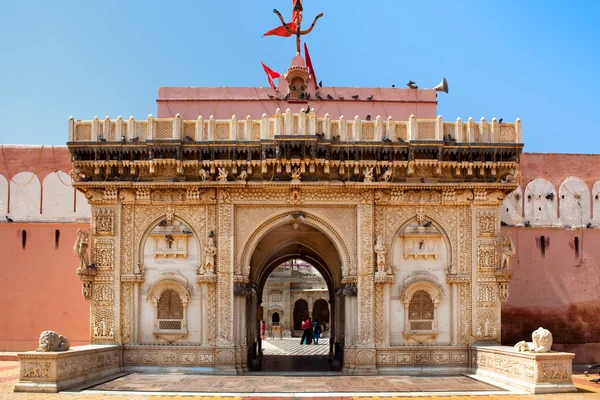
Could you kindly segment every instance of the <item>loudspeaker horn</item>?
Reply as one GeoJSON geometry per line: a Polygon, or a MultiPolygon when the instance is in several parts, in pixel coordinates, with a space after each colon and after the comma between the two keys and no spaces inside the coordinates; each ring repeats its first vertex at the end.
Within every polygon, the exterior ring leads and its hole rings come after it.
{"type": "Polygon", "coordinates": [[[442,81],[436,86],[433,88],[435,91],[448,93],[449,89],[448,88],[448,84],[446,79],[444,77],[442,81]]]}

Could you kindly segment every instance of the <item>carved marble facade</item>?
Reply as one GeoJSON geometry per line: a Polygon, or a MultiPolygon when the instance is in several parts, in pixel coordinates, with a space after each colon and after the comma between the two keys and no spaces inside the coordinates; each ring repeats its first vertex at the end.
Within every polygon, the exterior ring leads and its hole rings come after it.
{"type": "Polygon", "coordinates": [[[95,344],[124,344],[124,366],[203,367],[241,372],[247,369],[250,345],[256,340],[256,288],[260,288],[265,263],[270,254],[264,240],[276,230],[283,246],[288,237],[297,237],[299,241],[320,248],[319,239],[330,246],[320,252],[333,301],[331,313],[333,340],[343,345],[343,365],[347,372],[388,368],[441,367],[468,368],[468,345],[500,343],[500,302],[511,271],[501,269],[500,207],[503,193],[515,189],[504,185],[474,185],[440,189],[434,185],[394,187],[387,183],[361,184],[337,189],[326,186],[294,187],[292,195],[286,184],[251,187],[234,183],[201,187],[189,185],[184,191],[170,184],[132,189],[116,185],[88,183],[77,186],[87,194],[96,219],[106,219],[91,232],[91,261],[98,266],[94,276],[82,274],[82,281],[91,282],[91,342],[95,344]],[[179,320],[160,318],[159,302],[168,290],[182,313],[179,320]],[[216,249],[214,274],[203,269],[208,239],[213,237],[216,249]],[[376,237],[381,239],[379,250],[386,248],[387,273],[377,273],[376,237]],[[410,311],[422,302],[420,316],[411,319],[410,311]],[[169,255],[169,235],[176,250],[181,253],[169,255]],[[103,255],[106,248],[115,253],[110,256],[103,255]],[[235,292],[235,285],[246,289],[235,292]]]}

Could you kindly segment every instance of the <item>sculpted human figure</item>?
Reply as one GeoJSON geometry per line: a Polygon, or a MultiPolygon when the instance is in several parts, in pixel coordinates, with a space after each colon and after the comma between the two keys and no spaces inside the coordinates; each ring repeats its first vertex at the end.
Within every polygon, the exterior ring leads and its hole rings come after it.
{"type": "Polygon", "coordinates": [[[550,351],[553,341],[551,332],[544,328],[540,327],[532,333],[532,342],[528,342],[522,341],[518,342],[514,347],[517,351],[529,351],[539,353],[547,352],[550,351]]]}
{"type": "Polygon", "coordinates": [[[245,171],[241,171],[238,175],[236,179],[238,181],[246,181],[247,177],[247,172],[245,171]]]}
{"type": "Polygon", "coordinates": [[[380,236],[378,236],[375,243],[374,250],[377,256],[376,261],[377,273],[386,273],[386,255],[387,249],[385,245],[384,245],[380,236]]]}
{"type": "Polygon", "coordinates": [[[225,182],[227,181],[228,173],[227,169],[225,168],[219,168],[219,175],[218,177],[219,181],[225,182]]]}
{"type": "Polygon", "coordinates": [[[214,261],[217,251],[216,247],[214,243],[214,234],[212,231],[209,236],[207,245],[204,251],[205,255],[204,268],[207,273],[214,273],[214,261]]]}
{"type": "Polygon", "coordinates": [[[301,175],[300,168],[295,168],[290,175],[292,180],[295,181],[300,181],[301,175]]]}
{"type": "Polygon", "coordinates": [[[86,269],[89,265],[89,260],[87,252],[88,244],[88,233],[80,230],[82,229],[78,229],[76,242],[73,248],[74,253],[79,257],[79,269],[86,269]]]}
{"type": "Polygon", "coordinates": [[[369,183],[373,181],[373,167],[369,167],[371,168],[366,168],[363,170],[364,178],[364,182],[365,182],[369,183]]]}
{"type": "Polygon", "coordinates": [[[511,236],[510,231],[504,238],[502,242],[501,269],[508,269],[510,264],[511,259],[515,256],[516,250],[513,242],[511,236]]]}

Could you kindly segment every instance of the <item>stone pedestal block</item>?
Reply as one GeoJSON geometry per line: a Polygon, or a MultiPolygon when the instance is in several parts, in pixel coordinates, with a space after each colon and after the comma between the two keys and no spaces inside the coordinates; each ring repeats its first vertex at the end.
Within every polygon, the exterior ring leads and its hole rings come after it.
{"type": "Polygon", "coordinates": [[[85,346],[77,346],[63,352],[37,352],[33,351],[18,354],[20,365],[20,373],[19,380],[14,388],[14,392],[36,392],[55,393],[75,386],[92,385],[105,381],[121,372],[121,353],[119,345],[87,345],[85,346]]]}
{"type": "Polygon", "coordinates": [[[544,393],[577,392],[576,388],[572,382],[572,361],[575,355],[571,353],[557,352],[535,353],[531,352],[519,352],[512,347],[504,346],[472,346],[472,361],[471,372],[480,377],[492,379],[512,387],[534,393],[544,393]]]}

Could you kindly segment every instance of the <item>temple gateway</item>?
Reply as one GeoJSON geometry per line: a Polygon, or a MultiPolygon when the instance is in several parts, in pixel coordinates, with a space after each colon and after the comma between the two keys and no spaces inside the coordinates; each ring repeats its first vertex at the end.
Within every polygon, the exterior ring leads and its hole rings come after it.
{"type": "Polygon", "coordinates": [[[70,120],[69,143],[77,189],[84,192],[93,210],[88,242],[92,268],[78,268],[85,298],[91,303],[91,343],[123,345],[123,366],[134,368],[201,368],[222,372],[243,372],[260,365],[260,330],[267,277],[279,266],[290,260],[303,260],[316,268],[325,279],[330,318],[330,357],[348,373],[372,373],[383,370],[426,371],[438,369],[466,372],[470,367],[470,346],[500,344],[500,305],[506,299],[512,271],[506,268],[512,242],[500,237],[500,207],[505,195],[516,189],[521,149],[521,122],[447,121],[435,117],[436,93],[433,89],[381,89],[317,87],[302,56],[295,56],[277,91],[261,88],[196,89],[163,87],[159,91],[159,117],[145,120],[70,120]],[[239,120],[235,114],[223,119],[228,109],[251,114],[239,120]],[[347,120],[342,112],[363,114],[347,120]]]}
{"type": "MultiPolygon", "coordinates": [[[[349,374],[405,373],[478,373],[532,391],[575,390],[570,382],[572,354],[523,352],[500,346],[500,312],[511,278],[510,259],[516,252],[510,236],[500,236],[500,207],[506,195],[518,187],[522,146],[521,121],[445,120],[436,114],[437,91],[449,91],[446,81],[432,89],[419,89],[412,80],[406,88],[369,88],[327,87],[318,82],[306,47],[300,48],[301,28],[301,0],[294,10],[294,22],[277,29],[297,37],[296,54],[283,75],[264,67],[272,88],[159,88],[157,118],[70,120],[68,146],[72,156],[73,187],[84,194],[92,208],[89,232],[81,232],[74,249],[80,258],[79,274],[83,295],[90,305],[90,341],[94,346],[70,352],[73,364],[103,371],[106,376],[119,371],[173,371],[240,374],[262,368],[261,319],[279,323],[285,334],[293,335],[300,325],[293,303],[296,299],[313,304],[327,331],[331,367],[349,374]],[[299,263],[320,272],[318,293],[292,296],[284,266],[299,263]],[[86,367],[103,353],[101,366],[86,367]],[[267,279],[275,270],[276,281],[267,285],[267,279]]],[[[53,379],[85,380],[67,365],[59,366],[53,379]]],[[[34,390],[22,383],[21,390],[34,390]]]]}

